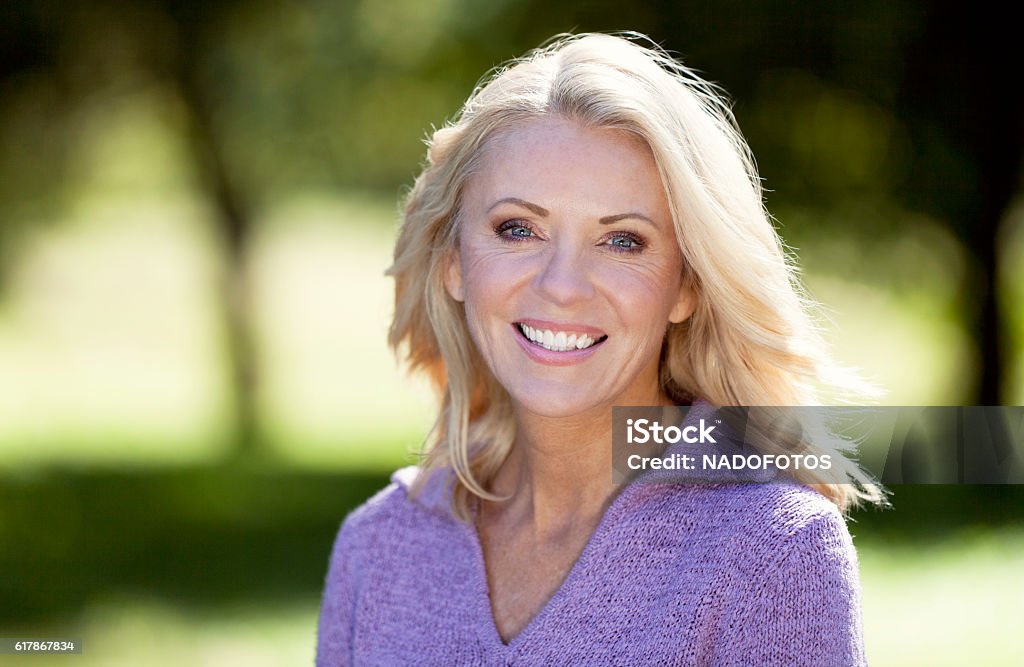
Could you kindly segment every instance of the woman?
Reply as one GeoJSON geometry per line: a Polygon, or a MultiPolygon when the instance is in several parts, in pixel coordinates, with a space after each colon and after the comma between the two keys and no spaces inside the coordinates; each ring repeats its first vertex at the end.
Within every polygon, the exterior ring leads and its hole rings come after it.
{"type": "Polygon", "coordinates": [[[455,122],[433,134],[425,167],[409,195],[395,255],[396,306],[390,339],[436,386],[442,405],[421,465],[397,471],[388,486],[344,520],[331,557],[319,623],[317,664],[544,665],[863,665],[856,555],[841,512],[860,500],[880,500],[879,491],[854,467],[802,472],[789,484],[612,484],[611,406],[691,406],[686,420],[696,420],[717,405],[812,405],[823,400],[816,386],[840,391],[855,387],[827,358],[779,238],[767,218],[752,160],[723,100],[711,86],[658,50],[613,35],[589,34],[563,38],[495,74],[472,94],[455,122]]]}

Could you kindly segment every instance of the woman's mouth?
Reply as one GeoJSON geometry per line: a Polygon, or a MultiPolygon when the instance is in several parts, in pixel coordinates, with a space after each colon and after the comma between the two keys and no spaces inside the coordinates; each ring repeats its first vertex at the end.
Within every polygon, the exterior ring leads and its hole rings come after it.
{"type": "Polygon", "coordinates": [[[608,338],[607,335],[591,332],[534,327],[524,322],[518,322],[515,326],[521,335],[532,344],[553,352],[570,352],[578,350],[583,350],[598,345],[608,338]]]}

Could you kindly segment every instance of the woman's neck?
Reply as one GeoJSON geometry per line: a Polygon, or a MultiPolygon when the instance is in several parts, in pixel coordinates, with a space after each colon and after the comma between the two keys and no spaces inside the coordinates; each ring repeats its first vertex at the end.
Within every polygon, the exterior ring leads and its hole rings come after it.
{"type": "MultiPolygon", "coordinates": [[[[557,418],[547,417],[516,410],[517,429],[516,440],[508,457],[493,481],[491,490],[501,496],[512,496],[509,500],[491,505],[490,512],[519,525],[529,525],[539,537],[560,532],[575,522],[597,522],[621,488],[612,482],[612,412],[610,405],[597,407],[584,414],[557,418]]],[[[671,402],[657,389],[648,397],[621,403],[625,405],[667,405],[671,402]]]]}

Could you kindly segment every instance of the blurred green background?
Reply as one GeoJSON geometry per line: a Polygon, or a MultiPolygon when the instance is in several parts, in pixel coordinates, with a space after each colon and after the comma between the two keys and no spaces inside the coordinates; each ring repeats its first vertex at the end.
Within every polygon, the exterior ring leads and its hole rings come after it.
{"type": "MultiPolygon", "coordinates": [[[[886,387],[890,405],[1024,403],[1024,201],[1020,170],[1024,116],[1014,21],[949,2],[542,2],[531,0],[416,0],[279,3],[230,0],[10,1],[0,4],[0,636],[74,636],[85,640],[85,653],[73,658],[0,658],[2,664],[153,665],[312,664],[319,597],[331,544],[344,514],[384,484],[391,469],[410,462],[430,423],[432,403],[424,387],[403,377],[385,346],[391,287],[383,275],[395,236],[399,199],[422,161],[425,134],[453,114],[484,71],[562,31],[633,29],[646,33],[729,91],[768,188],[768,206],[803,265],[810,292],[828,305],[835,353],[886,387]]],[[[867,644],[872,665],[1016,665],[1024,651],[1024,494],[1019,487],[895,487],[892,512],[860,511],[851,526],[861,556],[867,644]]]]}

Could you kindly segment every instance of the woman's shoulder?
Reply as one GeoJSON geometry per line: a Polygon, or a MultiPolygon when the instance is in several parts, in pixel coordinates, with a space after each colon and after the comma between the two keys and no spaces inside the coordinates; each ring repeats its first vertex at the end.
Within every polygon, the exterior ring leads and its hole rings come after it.
{"type": "MultiPolygon", "coordinates": [[[[835,504],[812,488],[794,483],[775,482],[681,486],[648,492],[650,502],[661,505],[649,513],[651,520],[667,522],[673,536],[662,540],[679,573],[698,578],[704,576],[704,593],[717,607],[723,625],[714,627],[716,664],[864,665],[857,556],[843,516],[835,504]]],[[[682,587],[684,596],[693,589],[682,587]]]]}
{"type": "Polygon", "coordinates": [[[754,527],[760,532],[767,532],[784,536],[789,536],[811,525],[821,523],[841,525],[845,526],[845,521],[837,505],[816,490],[808,486],[794,482],[768,482],[764,483],[744,483],[727,485],[714,492],[720,511],[754,527]]]}
{"type": "Polygon", "coordinates": [[[446,501],[450,492],[450,484],[441,470],[436,472],[429,480],[425,480],[418,494],[413,495],[410,490],[417,478],[424,473],[418,466],[407,466],[392,472],[388,484],[350,512],[341,523],[336,540],[336,549],[359,550],[375,548],[389,541],[414,539],[418,533],[428,534],[435,533],[445,525],[455,521],[447,510],[448,505],[446,501]]]}
{"type": "Polygon", "coordinates": [[[812,488],[794,483],[775,482],[681,486],[663,489],[650,498],[662,505],[649,513],[653,521],[667,522],[673,537],[663,539],[681,572],[692,573],[695,566],[710,573],[721,596],[725,617],[732,618],[740,636],[731,638],[723,650],[736,660],[722,659],[729,664],[796,664],[770,649],[774,641],[780,647],[797,640],[808,646],[817,646],[812,626],[816,621],[832,641],[844,637],[853,643],[831,647],[845,652],[840,660],[810,658],[808,664],[863,664],[858,656],[860,601],[857,554],[842,513],[834,503],[812,488]]]}
{"type": "Polygon", "coordinates": [[[451,552],[456,529],[454,523],[423,501],[432,493],[437,497],[441,490],[429,479],[423,479],[427,497],[409,495],[410,488],[422,472],[413,466],[394,471],[388,484],[347,514],[341,522],[329,559],[322,600],[318,634],[317,664],[349,664],[357,607],[371,619],[386,616],[416,596],[411,591],[423,580],[437,582],[437,569],[423,568],[425,563],[442,564],[444,555],[451,552]]]}
{"type": "Polygon", "coordinates": [[[636,521],[670,522],[681,534],[699,538],[705,544],[728,545],[730,554],[737,554],[737,561],[784,563],[791,552],[829,553],[841,560],[855,561],[856,557],[846,520],[835,504],[816,490],[797,483],[772,482],[768,483],[745,483],[678,485],[657,485],[638,490],[634,509],[636,521]]]}
{"type": "Polygon", "coordinates": [[[795,483],[744,484],[732,494],[733,502],[728,504],[724,511],[734,512],[743,529],[740,533],[745,550],[762,557],[762,565],[770,563],[782,571],[794,569],[803,571],[828,569],[846,571],[855,566],[857,558],[852,539],[844,515],[834,503],[815,489],[795,483]]]}

